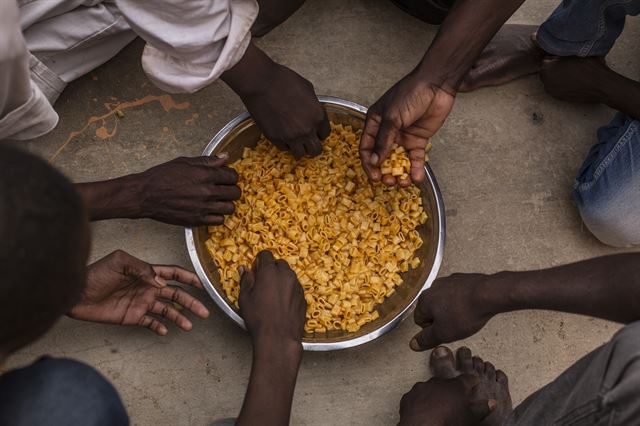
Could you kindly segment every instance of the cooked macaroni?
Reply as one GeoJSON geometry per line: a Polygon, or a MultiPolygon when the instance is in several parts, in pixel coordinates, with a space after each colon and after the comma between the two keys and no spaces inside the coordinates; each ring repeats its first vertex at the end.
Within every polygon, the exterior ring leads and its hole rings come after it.
{"type": "MultiPolygon", "coordinates": [[[[409,159],[407,156],[404,148],[394,143],[391,148],[389,155],[383,162],[380,167],[382,176],[390,175],[402,181],[408,181],[410,178],[410,168],[411,164],[409,159]]],[[[429,141],[425,148],[425,154],[424,161],[429,161],[428,152],[432,149],[432,145],[429,141]]]]}
{"type": "Polygon", "coordinates": [[[287,153],[282,152],[262,138],[255,149],[245,148],[241,159],[232,164],[240,176],[238,184],[242,190],[242,197],[236,204],[236,213],[225,218],[224,226],[209,227],[210,238],[206,242],[206,247],[219,268],[221,283],[229,301],[237,306],[239,293],[239,265],[250,266],[257,254],[264,249],[271,250],[276,257],[286,260],[296,273],[303,288],[308,306],[305,332],[323,332],[334,330],[357,331],[361,326],[379,317],[375,307],[391,295],[403,281],[400,274],[418,266],[421,260],[413,255],[423,242],[416,228],[427,221],[418,187],[391,188],[381,184],[371,184],[362,169],[358,156],[358,147],[361,131],[353,131],[352,127],[332,124],[331,135],[324,141],[322,153],[319,157],[296,160],[287,153]]]}

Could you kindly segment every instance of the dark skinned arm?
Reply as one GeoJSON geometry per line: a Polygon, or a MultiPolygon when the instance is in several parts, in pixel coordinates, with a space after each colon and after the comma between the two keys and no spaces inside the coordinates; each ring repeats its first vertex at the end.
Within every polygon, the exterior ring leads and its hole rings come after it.
{"type": "Polygon", "coordinates": [[[626,324],[640,319],[640,253],[628,253],[596,258],[576,263],[537,271],[503,272],[491,275],[473,274],[457,274],[437,280],[432,287],[420,296],[414,315],[415,322],[423,328],[410,343],[413,350],[423,350],[432,348],[440,344],[462,339],[475,334],[494,316],[500,313],[528,309],[540,309],[587,315],[626,324]]]}
{"type": "Polygon", "coordinates": [[[250,270],[241,269],[241,290],[239,299],[240,309],[253,343],[253,361],[248,388],[236,425],[252,425],[283,426],[289,424],[291,408],[297,375],[302,355],[302,339],[306,308],[304,293],[295,274],[284,260],[275,260],[270,251],[261,251],[250,270]]]}
{"type": "Polygon", "coordinates": [[[148,218],[171,224],[182,226],[216,225],[223,224],[224,216],[234,212],[234,201],[240,197],[241,191],[237,185],[238,175],[234,170],[226,166],[227,156],[219,157],[182,157],[151,168],[143,172],[105,181],[75,184],[83,200],[91,220],[100,220],[116,218],[127,218],[131,219],[148,218]]]}
{"type": "MultiPolygon", "coordinates": [[[[363,168],[372,181],[383,180],[379,166],[387,157],[394,142],[404,147],[411,162],[411,181],[418,182],[425,180],[424,163],[425,149],[430,138],[439,130],[452,110],[456,93],[465,75],[488,43],[506,21],[522,4],[524,0],[460,0],[455,3],[423,58],[412,71],[393,86],[369,108],[360,145],[360,156],[363,168]]],[[[385,176],[384,184],[408,186],[412,183],[408,180],[400,181],[391,176],[385,176]]]]}

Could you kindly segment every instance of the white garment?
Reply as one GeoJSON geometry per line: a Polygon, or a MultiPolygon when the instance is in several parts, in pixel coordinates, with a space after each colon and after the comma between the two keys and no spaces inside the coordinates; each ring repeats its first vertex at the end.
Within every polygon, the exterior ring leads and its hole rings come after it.
{"type": "Polygon", "coordinates": [[[58,117],[51,106],[67,83],[89,72],[110,59],[138,35],[147,42],[142,57],[143,68],[152,82],[162,89],[171,92],[194,92],[208,85],[241,59],[250,41],[250,29],[258,14],[257,0],[161,0],[151,1],[129,0],[16,0],[0,0],[0,139],[30,139],[48,132],[56,125],[58,117]]]}

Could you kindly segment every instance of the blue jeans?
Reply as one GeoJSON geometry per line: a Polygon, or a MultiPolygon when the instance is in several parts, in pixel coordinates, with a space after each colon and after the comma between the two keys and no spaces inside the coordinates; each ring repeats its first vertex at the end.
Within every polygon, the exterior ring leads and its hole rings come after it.
{"type": "MultiPolygon", "coordinates": [[[[619,112],[609,124],[599,129],[597,133],[598,143],[593,146],[581,168],[574,183],[573,196],[585,225],[602,242],[613,246],[624,247],[640,245],[640,121],[626,114],[619,112]]],[[[538,29],[537,41],[547,53],[558,56],[606,56],[623,30],[627,15],[635,16],[640,14],[640,0],[565,0],[538,29]]]]}
{"type": "Polygon", "coordinates": [[[42,425],[53,426],[120,426],[129,424],[127,413],[114,387],[98,372],[85,364],[67,359],[44,358],[29,366],[9,372],[0,376],[0,425],[25,426],[38,426],[42,425]]]}

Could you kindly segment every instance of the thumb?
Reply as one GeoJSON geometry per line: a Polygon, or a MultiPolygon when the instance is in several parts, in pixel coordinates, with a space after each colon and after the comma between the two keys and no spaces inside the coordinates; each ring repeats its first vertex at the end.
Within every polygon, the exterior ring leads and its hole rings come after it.
{"type": "Polygon", "coordinates": [[[371,164],[379,167],[388,156],[392,146],[396,142],[399,131],[396,127],[390,120],[385,120],[384,117],[375,139],[374,151],[371,157],[371,164]]]}
{"type": "Polygon", "coordinates": [[[436,336],[435,326],[434,324],[430,324],[421,331],[414,336],[410,343],[411,349],[415,351],[424,351],[435,347],[444,342],[436,336]]]}
{"type": "Polygon", "coordinates": [[[469,403],[469,409],[475,418],[480,421],[487,417],[496,409],[497,405],[497,401],[494,399],[485,399],[483,400],[474,400],[469,403]]]}
{"type": "Polygon", "coordinates": [[[207,157],[202,157],[206,163],[207,166],[212,167],[221,167],[226,165],[229,159],[229,155],[227,152],[223,152],[207,157]]]}
{"type": "Polygon", "coordinates": [[[252,289],[255,281],[255,277],[254,273],[251,269],[241,266],[237,269],[240,275],[240,288],[242,293],[249,291],[252,289]]]}

